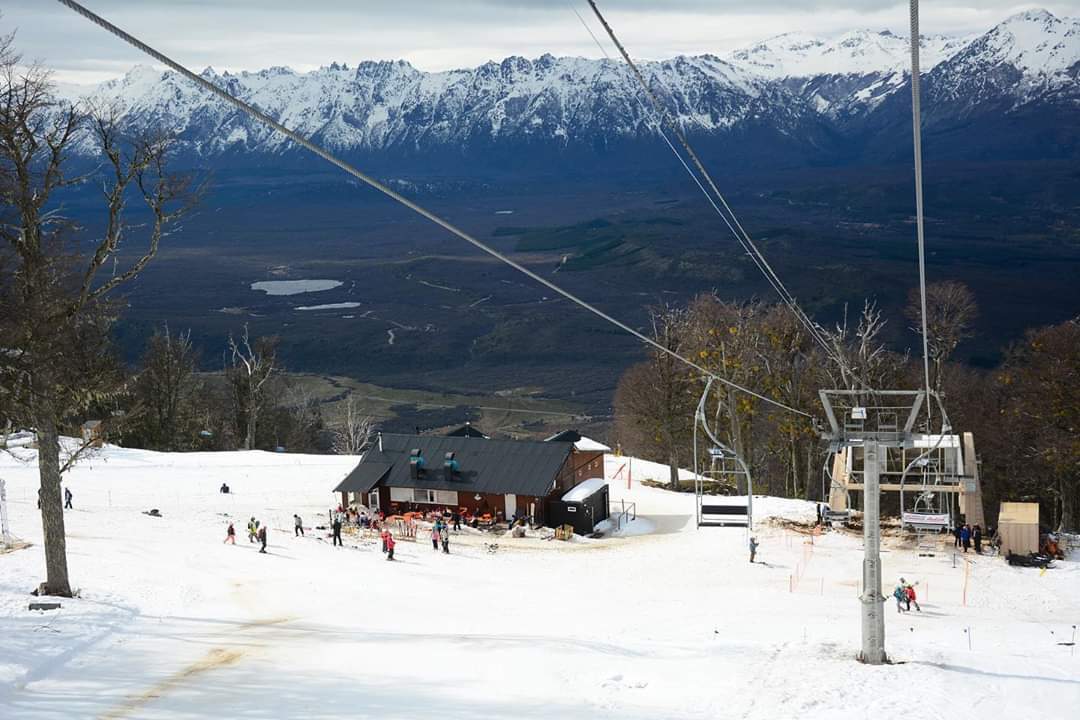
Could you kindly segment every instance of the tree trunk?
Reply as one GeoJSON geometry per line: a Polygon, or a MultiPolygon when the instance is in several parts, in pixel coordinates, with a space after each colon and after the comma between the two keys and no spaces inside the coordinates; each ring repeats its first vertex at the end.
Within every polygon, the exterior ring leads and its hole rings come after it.
{"type": "Polygon", "coordinates": [[[1061,511],[1059,527],[1057,532],[1067,532],[1072,531],[1075,527],[1073,516],[1073,494],[1069,492],[1064,475],[1063,473],[1058,479],[1061,511]]]}
{"type": "Polygon", "coordinates": [[[790,455],[791,469],[792,491],[791,497],[795,498],[799,496],[798,477],[797,451],[795,438],[791,436],[790,443],[790,455]]]}
{"type": "Polygon", "coordinates": [[[39,421],[38,428],[40,498],[47,576],[45,584],[45,594],[54,596],[71,597],[66,558],[66,540],[64,522],[59,455],[60,450],[58,432],[54,420],[49,416],[39,421]]]}
{"type": "Polygon", "coordinates": [[[256,425],[256,408],[253,406],[250,407],[247,415],[246,432],[244,446],[244,450],[251,450],[255,448],[256,425]]]}
{"type": "Polygon", "coordinates": [[[672,452],[669,456],[669,482],[672,490],[679,490],[679,468],[677,455],[672,452]]]}

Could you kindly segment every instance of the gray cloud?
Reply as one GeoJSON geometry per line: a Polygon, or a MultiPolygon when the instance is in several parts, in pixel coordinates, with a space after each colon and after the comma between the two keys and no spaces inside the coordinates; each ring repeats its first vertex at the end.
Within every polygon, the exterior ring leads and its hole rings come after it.
{"type": "MultiPolygon", "coordinates": [[[[87,6],[190,66],[235,70],[286,64],[302,71],[335,61],[403,58],[426,70],[468,66],[514,54],[534,56],[547,52],[595,57],[600,53],[568,7],[571,3],[588,18],[585,0],[399,0],[395,2],[343,0],[236,0],[213,2],[206,0],[86,0],[87,6]]],[[[908,4],[887,0],[798,0],[759,0],[751,5],[733,0],[600,0],[600,5],[636,57],[664,58],[679,53],[721,52],[783,32],[798,31],[827,35],[862,27],[906,31],[908,4]]],[[[5,31],[18,27],[17,44],[28,58],[38,59],[54,69],[60,81],[95,81],[120,74],[145,58],[56,3],[40,0],[5,0],[0,26],[5,31]]],[[[1028,4],[1011,0],[940,0],[923,4],[923,32],[964,33],[984,31],[1013,12],[1042,6],[1059,16],[1080,16],[1080,0],[1028,4]]]]}

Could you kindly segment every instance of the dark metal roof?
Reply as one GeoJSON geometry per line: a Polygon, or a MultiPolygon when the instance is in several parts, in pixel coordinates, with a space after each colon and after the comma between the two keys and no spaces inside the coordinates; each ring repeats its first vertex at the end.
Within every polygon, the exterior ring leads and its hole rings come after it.
{"type": "Polygon", "coordinates": [[[333,491],[336,492],[352,492],[367,493],[383,479],[391,468],[391,464],[384,462],[360,462],[333,491]]]}
{"type": "Polygon", "coordinates": [[[446,437],[464,437],[488,439],[488,436],[470,423],[466,423],[466,424],[445,434],[446,437]]]}
{"type": "MultiPolygon", "coordinates": [[[[382,434],[382,451],[376,446],[365,455],[350,477],[366,467],[380,468],[391,467],[375,482],[388,487],[422,488],[470,493],[514,494],[545,497],[553,488],[557,474],[572,451],[570,444],[526,441],[388,434],[382,434]],[[409,461],[410,451],[419,447],[425,460],[425,471],[417,478],[411,478],[409,461]],[[460,470],[451,480],[446,478],[443,468],[445,453],[453,450],[460,470]]],[[[379,471],[364,471],[363,477],[370,478],[379,471]]]]}
{"type": "Polygon", "coordinates": [[[560,432],[545,439],[545,442],[579,442],[582,438],[580,433],[572,429],[568,429],[560,432]]]}

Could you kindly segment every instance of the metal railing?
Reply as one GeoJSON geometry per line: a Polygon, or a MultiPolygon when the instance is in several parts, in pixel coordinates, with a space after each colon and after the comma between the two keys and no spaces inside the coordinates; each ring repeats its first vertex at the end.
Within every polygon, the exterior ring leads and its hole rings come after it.
{"type": "Polygon", "coordinates": [[[609,501],[609,512],[615,531],[620,530],[626,524],[636,519],[636,502],[627,503],[624,499],[618,501],[609,501]]]}

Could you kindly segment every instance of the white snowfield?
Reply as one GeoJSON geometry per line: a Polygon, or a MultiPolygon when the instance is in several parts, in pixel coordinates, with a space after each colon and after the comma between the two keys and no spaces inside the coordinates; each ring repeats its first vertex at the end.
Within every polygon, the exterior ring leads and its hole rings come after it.
{"type": "MultiPolygon", "coordinates": [[[[969,557],[953,565],[951,550],[929,558],[889,544],[883,555],[886,578],[917,581],[923,611],[900,615],[891,601],[886,604],[887,648],[897,664],[872,668],[856,663],[861,552],[858,537],[833,532],[813,539],[763,523],[756,528],[761,564],[749,564],[745,529],[693,528],[693,497],[640,486],[641,478],[667,476],[663,467],[635,460],[631,489],[617,472],[627,459],[608,456],[607,471],[613,500],[633,502],[649,535],[565,542],[503,536],[492,554],[475,530],[452,535],[449,555],[433,552],[422,529],[418,542],[398,540],[396,562],[387,562],[375,543],[348,538],[346,548],[333,548],[318,529],[334,497],[329,490],[354,465],[354,458],[253,452],[165,454],[109,447],[71,472],[64,484],[73,491],[74,509],[66,512],[70,574],[81,595],[54,612],[28,612],[29,592],[42,578],[43,560],[35,467],[0,452],[13,531],[31,546],[0,555],[0,717],[20,720],[90,718],[601,718],[637,719],[966,717],[1075,718],[1080,702],[1080,656],[1067,644],[1080,617],[1080,569],[1071,561],[1045,572],[1008,568],[999,558],[969,557]],[[246,537],[245,523],[252,514],[270,524],[269,555],[260,555],[246,537]],[[236,521],[237,545],[223,545],[228,518],[236,521]],[[293,537],[292,513],[303,516],[306,537],[293,537]],[[160,519],[141,513],[158,507],[160,519]],[[233,493],[217,492],[224,480],[233,493]]],[[[813,518],[813,504],[755,496],[757,515],[813,518]]],[[[13,451],[33,460],[31,449],[13,451]]]]}

